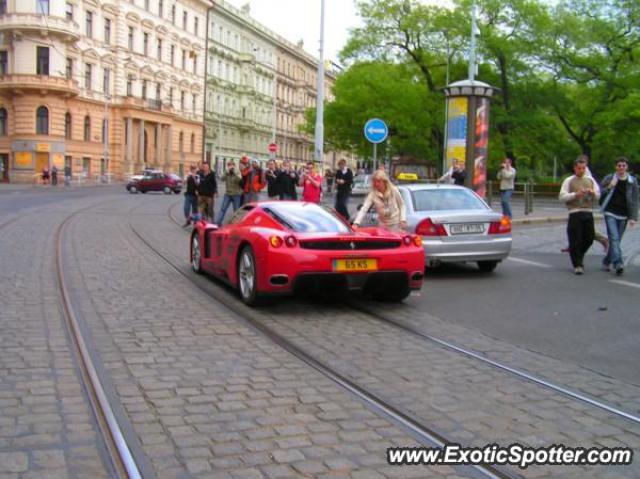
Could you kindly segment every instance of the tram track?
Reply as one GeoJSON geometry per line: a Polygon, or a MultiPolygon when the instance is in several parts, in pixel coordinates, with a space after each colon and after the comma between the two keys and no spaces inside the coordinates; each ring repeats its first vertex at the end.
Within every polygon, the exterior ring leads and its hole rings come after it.
{"type": "MultiPolygon", "coordinates": [[[[509,365],[497,360],[492,359],[481,353],[474,350],[428,333],[417,328],[403,321],[392,318],[369,306],[360,301],[349,299],[342,302],[353,310],[366,315],[370,318],[421,339],[435,344],[445,349],[477,361],[527,382],[531,383],[608,413],[640,425],[640,416],[590,396],[544,378],[540,376],[509,365]]],[[[180,203],[175,203],[166,210],[171,221],[182,228],[179,222],[173,215],[173,210],[180,203]]]]}
{"type": "MultiPolygon", "coordinates": [[[[182,277],[197,287],[218,304],[228,310],[232,315],[258,333],[317,371],[342,388],[347,391],[382,417],[399,426],[426,447],[435,447],[442,448],[451,443],[456,443],[414,417],[398,408],[388,401],[372,392],[367,388],[350,379],[322,360],[314,356],[263,322],[256,318],[246,306],[230,301],[227,294],[220,291],[216,291],[214,286],[203,277],[197,277],[188,273],[173,259],[159,249],[129,221],[129,227],[133,234],[153,253],[182,277]]],[[[479,476],[491,478],[516,478],[521,476],[507,469],[490,465],[461,466],[464,470],[471,469],[473,478],[479,476]]],[[[170,213],[176,204],[169,208],[169,214],[173,221],[180,226],[170,213]]]]}
{"type": "Polygon", "coordinates": [[[54,239],[55,247],[55,260],[56,278],[65,326],[77,359],[80,375],[86,391],[92,411],[111,461],[112,471],[119,479],[139,479],[143,477],[113,410],[91,355],[87,339],[83,333],[78,316],[74,308],[64,264],[63,245],[65,231],[72,220],[79,214],[99,205],[92,205],[75,212],[66,217],[56,230],[54,239]]]}

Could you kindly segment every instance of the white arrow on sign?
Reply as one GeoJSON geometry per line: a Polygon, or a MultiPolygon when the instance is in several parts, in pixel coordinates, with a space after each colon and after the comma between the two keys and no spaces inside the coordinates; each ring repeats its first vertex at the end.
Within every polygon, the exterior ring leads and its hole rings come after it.
{"type": "Polygon", "coordinates": [[[377,128],[371,127],[366,131],[371,134],[384,134],[386,131],[386,129],[382,128],[377,128]]]}

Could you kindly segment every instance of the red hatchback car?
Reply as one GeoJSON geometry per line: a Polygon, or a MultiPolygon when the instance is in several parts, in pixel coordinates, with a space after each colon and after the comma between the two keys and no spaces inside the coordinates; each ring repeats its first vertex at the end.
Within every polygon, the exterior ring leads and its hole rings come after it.
{"type": "Polygon", "coordinates": [[[252,306],[261,295],[285,294],[297,291],[329,291],[360,290],[382,300],[400,301],[422,286],[425,263],[420,237],[414,234],[396,233],[380,228],[360,228],[355,230],[333,211],[312,203],[288,201],[269,201],[248,204],[236,211],[227,224],[220,226],[200,221],[195,224],[190,246],[190,260],[194,270],[211,274],[227,282],[238,289],[242,300],[252,306]]]}
{"type": "Polygon", "coordinates": [[[131,180],[126,187],[127,191],[133,194],[138,192],[145,193],[148,191],[161,191],[168,195],[172,193],[179,194],[182,188],[182,180],[178,175],[159,172],[151,172],[139,179],[131,180]]]}

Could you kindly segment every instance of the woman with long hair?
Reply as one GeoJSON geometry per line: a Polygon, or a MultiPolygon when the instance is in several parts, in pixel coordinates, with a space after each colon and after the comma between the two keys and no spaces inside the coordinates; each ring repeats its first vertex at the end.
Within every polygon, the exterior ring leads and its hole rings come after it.
{"type": "Polygon", "coordinates": [[[400,231],[406,228],[406,214],[405,205],[399,190],[391,182],[387,174],[381,170],[377,170],[372,177],[372,184],[370,193],[368,195],[353,224],[354,227],[358,227],[371,207],[375,207],[378,217],[380,226],[393,231],[400,231]]]}

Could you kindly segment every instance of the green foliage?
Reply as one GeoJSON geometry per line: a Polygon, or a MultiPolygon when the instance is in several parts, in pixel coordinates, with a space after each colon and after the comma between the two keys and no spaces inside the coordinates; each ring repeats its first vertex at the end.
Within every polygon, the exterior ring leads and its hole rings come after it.
{"type": "MultiPolygon", "coordinates": [[[[634,162],[640,154],[640,61],[640,3],[636,0],[561,0],[554,5],[542,0],[478,0],[478,18],[479,78],[501,89],[492,103],[489,167],[494,170],[506,154],[522,160],[522,167],[532,176],[550,175],[554,157],[559,159],[559,172],[567,171],[577,153],[589,154],[595,171],[607,171],[615,157],[624,154],[634,162]]],[[[394,135],[391,140],[392,153],[404,153],[427,159],[441,158],[444,97],[438,90],[446,84],[446,66],[450,63],[451,81],[465,78],[470,22],[469,15],[471,0],[457,0],[452,9],[425,5],[417,0],[359,0],[358,6],[364,26],[353,30],[340,58],[349,68],[336,80],[335,101],[326,106],[325,129],[328,145],[364,154],[371,150],[362,137],[362,126],[368,117],[377,116],[387,120],[394,135]]],[[[313,126],[313,112],[307,112],[308,128],[313,126]]]]}

